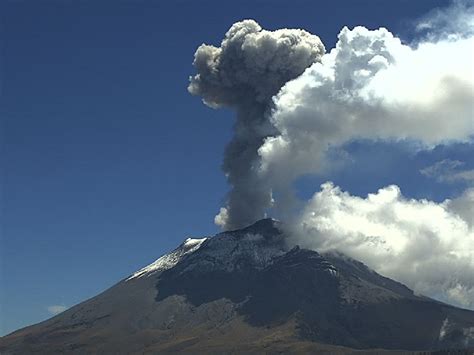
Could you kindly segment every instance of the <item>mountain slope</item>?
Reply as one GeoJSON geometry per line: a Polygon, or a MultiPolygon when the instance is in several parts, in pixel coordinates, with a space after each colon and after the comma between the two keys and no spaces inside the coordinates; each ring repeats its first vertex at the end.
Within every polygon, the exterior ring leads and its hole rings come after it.
{"type": "Polygon", "coordinates": [[[379,275],[361,263],[339,254],[324,255],[296,247],[289,250],[278,222],[267,219],[241,230],[222,233],[210,238],[188,239],[175,250],[99,295],[47,321],[20,330],[0,339],[0,354],[46,353],[103,353],[110,354],[181,352],[202,353],[322,352],[347,353],[349,348],[362,349],[373,348],[419,350],[450,348],[465,348],[474,346],[474,312],[460,309],[416,295],[404,285],[379,275]]]}

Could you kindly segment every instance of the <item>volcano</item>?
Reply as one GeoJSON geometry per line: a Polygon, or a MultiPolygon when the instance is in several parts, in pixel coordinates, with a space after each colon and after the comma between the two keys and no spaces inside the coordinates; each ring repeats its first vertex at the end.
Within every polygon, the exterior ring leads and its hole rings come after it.
{"type": "Polygon", "coordinates": [[[398,350],[419,351],[474,348],[474,312],[448,305],[417,294],[402,284],[378,274],[360,262],[339,253],[319,253],[315,251],[288,246],[288,237],[279,221],[264,219],[244,229],[224,232],[208,238],[186,239],[179,247],[121,281],[106,291],[44,322],[18,330],[0,339],[0,354],[75,354],[234,353],[349,353],[358,349],[377,352],[398,350]]]}

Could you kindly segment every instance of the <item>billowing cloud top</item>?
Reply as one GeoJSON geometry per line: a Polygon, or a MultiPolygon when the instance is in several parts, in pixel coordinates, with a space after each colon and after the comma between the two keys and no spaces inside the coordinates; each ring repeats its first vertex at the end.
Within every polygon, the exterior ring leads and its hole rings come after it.
{"type": "Polygon", "coordinates": [[[318,60],[324,52],[324,46],[318,37],[303,30],[295,29],[281,29],[273,32],[264,30],[253,20],[244,20],[233,25],[225,35],[220,47],[203,44],[196,50],[194,64],[198,73],[192,78],[188,89],[192,94],[202,96],[205,102],[212,107],[221,106],[238,106],[243,104],[242,100],[253,98],[259,102],[267,103],[280,89],[287,81],[298,76],[310,65],[318,60]]]}
{"type": "Polygon", "coordinates": [[[271,120],[281,134],[266,140],[260,151],[263,169],[271,169],[271,175],[287,174],[290,170],[295,177],[304,173],[319,172],[326,149],[358,139],[389,140],[414,140],[427,147],[452,141],[469,141],[474,134],[474,68],[472,64],[474,44],[473,37],[440,40],[436,42],[420,43],[415,49],[403,44],[386,29],[370,30],[363,27],[357,27],[352,30],[344,27],[339,35],[339,40],[335,48],[298,78],[286,84],[275,98],[275,108],[271,120]]]}

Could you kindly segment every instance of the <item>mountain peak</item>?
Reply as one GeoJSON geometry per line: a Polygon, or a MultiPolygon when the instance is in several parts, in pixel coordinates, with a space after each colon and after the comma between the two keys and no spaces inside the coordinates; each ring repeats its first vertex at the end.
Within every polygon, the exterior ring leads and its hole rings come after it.
{"type": "Polygon", "coordinates": [[[266,218],[257,221],[250,225],[239,229],[223,232],[226,233],[250,233],[259,234],[264,236],[277,234],[281,233],[282,222],[272,218],[266,218]]]}
{"type": "MultiPolygon", "coordinates": [[[[237,250],[243,254],[248,251],[255,256],[257,253],[252,253],[252,248],[260,249],[262,243],[258,243],[261,236],[265,239],[270,239],[281,236],[281,222],[271,218],[266,218],[258,221],[244,228],[221,233],[211,238],[186,238],[176,249],[169,253],[162,256],[152,263],[139,270],[130,276],[126,281],[169,269],[178,264],[182,259],[198,250],[206,240],[210,240],[212,245],[208,249],[215,259],[220,257],[227,258],[222,252],[232,248],[234,252],[230,252],[230,256],[235,254],[237,250]]],[[[271,245],[272,241],[268,240],[264,243],[271,247],[265,250],[268,258],[271,253],[270,249],[274,249],[275,255],[279,254],[278,251],[283,248],[281,237],[275,248],[271,245]]],[[[227,260],[226,264],[231,265],[233,258],[231,257],[227,260]]]]}

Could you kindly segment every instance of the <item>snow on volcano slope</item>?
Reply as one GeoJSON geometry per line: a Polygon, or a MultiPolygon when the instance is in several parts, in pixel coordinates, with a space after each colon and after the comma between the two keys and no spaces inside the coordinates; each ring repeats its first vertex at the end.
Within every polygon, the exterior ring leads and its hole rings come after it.
{"type": "Polygon", "coordinates": [[[184,256],[192,253],[199,249],[204,241],[206,241],[208,238],[195,239],[191,238],[187,238],[180,246],[173,251],[169,253],[164,255],[152,263],[139,270],[125,280],[128,281],[137,278],[145,276],[149,276],[154,273],[159,271],[163,271],[171,268],[175,266],[184,256]]]}
{"type": "Polygon", "coordinates": [[[177,265],[184,257],[188,257],[188,270],[197,267],[205,269],[221,269],[229,272],[244,265],[251,265],[260,269],[270,264],[275,257],[280,256],[289,250],[280,229],[280,221],[268,218],[257,222],[253,225],[238,231],[227,231],[208,238],[195,239],[191,238],[186,239],[180,246],[171,252],[164,255],[149,265],[139,270],[129,277],[127,281],[170,269],[177,265]],[[199,249],[199,255],[192,255],[199,249]]]}

